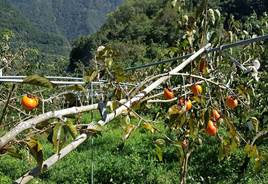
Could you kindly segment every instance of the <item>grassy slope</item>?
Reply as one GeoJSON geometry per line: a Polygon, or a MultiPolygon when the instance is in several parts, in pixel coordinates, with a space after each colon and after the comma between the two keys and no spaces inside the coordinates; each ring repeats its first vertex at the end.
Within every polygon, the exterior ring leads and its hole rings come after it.
{"type": "MultiPolygon", "coordinates": [[[[92,143],[90,138],[76,150],[59,162],[47,172],[41,175],[40,179],[35,179],[32,183],[39,183],[43,184],[48,183],[52,184],[61,183],[79,184],[82,183],[90,183],[91,179],[91,165],[93,160],[94,172],[94,183],[143,183],[162,184],[177,183],[179,179],[179,175],[178,158],[175,150],[171,147],[166,147],[164,154],[164,162],[159,162],[156,157],[153,141],[162,136],[158,133],[152,134],[143,129],[139,129],[133,133],[126,143],[123,149],[118,149],[121,142],[122,132],[118,121],[115,121],[109,125],[102,135],[94,139],[92,143]]],[[[232,155],[232,160],[228,159],[221,161],[218,160],[218,155],[214,146],[218,146],[214,138],[208,138],[204,141],[204,145],[194,152],[193,156],[190,161],[189,176],[189,183],[196,183],[201,182],[201,176],[205,181],[205,183],[233,183],[237,176],[238,167],[237,163],[240,163],[243,158],[241,153],[237,152],[232,155]]],[[[0,165],[5,167],[0,167],[0,184],[10,183],[13,179],[17,178],[33,165],[33,161],[29,162],[25,161],[17,160],[8,156],[0,157],[0,165]]],[[[260,174],[248,172],[241,182],[250,184],[257,183],[268,183],[267,170],[263,169],[260,174]]],[[[51,145],[44,144],[45,155],[52,155],[52,150],[51,145]]],[[[84,122],[89,122],[89,115],[84,116],[84,122]]],[[[160,122],[157,126],[163,130],[163,127],[160,122]]]]}

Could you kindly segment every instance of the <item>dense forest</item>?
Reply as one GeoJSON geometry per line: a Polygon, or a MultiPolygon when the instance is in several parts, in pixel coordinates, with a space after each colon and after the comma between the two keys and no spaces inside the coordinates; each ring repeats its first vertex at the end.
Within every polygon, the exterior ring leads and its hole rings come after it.
{"type": "Polygon", "coordinates": [[[268,0],[93,0],[0,0],[0,74],[0,132],[0,184],[16,183],[67,184],[95,183],[168,184],[178,183],[209,184],[243,184],[268,183],[268,96],[268,0]],[[164,60],[165,62],[148,67],[144,65],[164,60]],[[139,69],[132,68],[143,65],[139,69]],[[221,47],[227,44],[231,47],[221,47]]]}

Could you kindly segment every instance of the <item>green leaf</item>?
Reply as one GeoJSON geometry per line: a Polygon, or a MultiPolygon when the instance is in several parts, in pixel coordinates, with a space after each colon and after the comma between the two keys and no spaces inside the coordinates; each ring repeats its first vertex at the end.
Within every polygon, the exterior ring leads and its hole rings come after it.
{"type": "Polygon", "coordinates": [[[123,122],[122,123],[127,125],[130,124],[130,120],[131,121],[129,116],[128,115],[123,118],[123,122]]]}
{"type": "Polygon", "coordinates": [[[173,0],[171,3],[173,7],[175,7],[177,3],[177,0],[173,0]]]}
{"type": "Polygon", "coordinates": [[[27,145],[29,149],[31,154],[35,159],[37,162],[38,166],[40,166],[41,168],[43,161],[43,153],[42,148],[43,150],[42,146],[36,139],[30,138],[30,140],[26,142],[27,145]]]}
{"type": "Polygon", "coordinates": [[[157,139],[156,141],[155,139],[155,144],[158,146],[162,147],[166,145],[166,143],[164,139],[157,139]]]}
{"type": "Polygon", "coordinates": [[[99,72],[94,70],[94,71],[89,72],[89,74],[84,77],[84,79],[86,82],[90,82],[94,81],[97,77],[99,73],[99,72]]]}
{"type": "Polygon", "coordinates": [[[127,80],[127,77],[125,72],[123,68],[121,67],[123,66],[117,65],[113,65],[112,70],[112,74],[115,76],[115,80],[118,82],[122,82],[127,80]]]}
{"type": "Polygon", "coordinates": [[[156,146],[156,154],[157,156],[159,161],[163,161],[163,152],[162,148],[157,145],[156,146]]]}
{"type": "Polygon", "coordinates": [[[77,96],[75,94],[71,93],[66,93],[68,94],[64,94],[65,99],[66,103],[68,103],[70,106],[77,105],[76,102],[77,104],[77,96]]]}
{"type": "Polygon", "coordinates": [[[77,136],[78,134],[78,132],[76,128],[73,124],[73,123],[69,118],[66,123],[66,126],[68,131],[71,135],[74,140],[77,136]]]}
{"type": "Polygon", "coordinates": [[[57,123],[53,129],[53,135],[52,140],[54,148],[56,148],[56,151],[58,154],[61,148],[61,141],[62,129],[62,125],[61,123],[57,123]]]}
{"type": "Polygon", "coordinates": [[[29,76],[24,79],[23,82],[23,83],[28,84],[40,86],[48,88],[53,88],[54,86],[47,78],[39,76],[40,75],[35,74],[30,76],[29,76]]]}
{"type": "Polygon", "coordinates": [[[219,155],[218,156],[220,161],[221,161],[225,158],[224,145],[225,144],[221,144],[219,148],[219,155]]]}
{"type": "Polygon", "coordinates": [[[35,127],[35,128],[41,130],[47,127],[48,127],[48,126],[50,122],[47,120],[48,121],[44,121],[40,123],[38,123],[35,127]]]}
{"type": "Polygon", "coordinates": [[[67,87],[67,90],[82,91],[84,92],[87,91],[83,86],[79,85],[75,85],[67,87]]]}
{"type": "Polygon", "coordinates": [[[195,129],[194,125],[194,121],[191,117],[188,121],[190,130],[190,134],[193,139],[195,139],[198,133],[198,129],[197,128],[195,129]]]}

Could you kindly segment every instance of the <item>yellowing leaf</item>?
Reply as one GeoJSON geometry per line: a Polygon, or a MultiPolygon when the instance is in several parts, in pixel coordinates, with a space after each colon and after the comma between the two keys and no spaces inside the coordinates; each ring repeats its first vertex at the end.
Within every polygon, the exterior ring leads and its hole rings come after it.
{"type": "Polygon", "coordinates": [[[43,149],[41,144],[36,140],[32,138],[30,138],[30,140],[26,142],[27,145],[29,149],[31,154],[35,159],[36,160],[39,167],[41,167],[43,162],[43,153],[42,149],[43,149]]]}
{"type": "Polygon", "coordinates": [[[104,63],[105,61],[105,65],[107,68],[111,68],[113,61],[113,59],[111,58],[105,58],[104,63]]]}
{"type": "Polygon", "coordinates": [[[56,151],[58,154],[61,148],[61,143],[62,129],[62,125],[59,123],[57,123],[53,129],[53,135],[52,140],[54,148],[56,148],[56,151]]]}
{"type": "Polygon", "coordinates": [[[109,106],[112,112],[113,111],[118,107],[116,106],[118,106],[116,101],[112,101],[109,106]]]}
{"type": "Polygon", "coordinates": [[[244,149],[246,154],[249,154],[251,150],[251,146],[248,144],[247,143],[244,149]]]}
{"type": "Polygon", "coordinates": [[[67,130],[68,130],[74,140],[77,136],[78,134],[78,132],[75,126],[74,126],[72,121],[68,120],[66,123],[67,130]]]}
{"type": "Polygon", "coordinates": [[[86,82],[90,82],[94,81],[97,77],[99,73],[98,71],[91,71],[91,73],[89,73],[86,77],[85,75],[84,79],[86,82]]]}
{"type": "Polygon", "coordinates": [[[124,128],[124,132],[123,139],[124,140],[128,139],[132,132],[135,130],[136,126],[131,124],[130,124],[124,128]]]}
{"type": "Polygon", "coordinates": [[[170,107],[168,111],[168,115],[171,116],[180,114],[180,113],[179,109],[177,105],[174,105],[170,107]]]}
{"type": "Polygon", "coordinates": [[[155,129],[151,123],[149,123],[145,122],[145,124],[144,122],[142,127],[150,131],[152,132],[150,133],[154,133],[155,131],[155,129]]]}
{"type": "Polygon", "coordinates": [[[257,134],[259,127],[259,120],[255,117],[251,117],[251,121],[254,126],[254,129],[257,134]]]}
{"type": "Polygon", "coordinates": [[[24,79],[23,82],[23,83],[28,84],[40,86],[49,88],[53,88],[54,86],[47,78],[39,76],[40,75],[35,74],[30,76],[29,76],[24,79]]]}

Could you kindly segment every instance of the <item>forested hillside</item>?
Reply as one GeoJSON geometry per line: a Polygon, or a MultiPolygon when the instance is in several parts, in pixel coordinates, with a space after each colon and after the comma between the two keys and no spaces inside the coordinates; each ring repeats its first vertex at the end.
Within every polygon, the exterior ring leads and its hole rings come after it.
{"type": "Polygon", "coordinates": [[[16,40],[17,46],[20,46],[22,42],[31,47],[40,49],[42,53],[48,53],[56,55],[63,55],[67,56],[70,49],[70,42],[77,37],[83,35],[88,35],[97,31],[101,25],[105,22],[107,13],[115,9],[123,0],[108,0],[110,1],[102,0],[71,0],[73,1],[49,0],[40,1],[32,0],[23,0],[19,1],[15,0],[0,0],[0,30],[9,29],[14,32],[16,40]]]}
{"type": "Polygon", "coordinates": [[[21,11],[34,25],[40,28],[44,31],[51,32],[65,36],[69,41],[79,36],[83,35],[87,35],[96,32],[106,19],[106,14],[114,10],[123,0],[70,0],[66,1],[60,0],[38,0],[40,1],[32,0],[8,0],[11,4],[21,11]]]}
{"type": "MultiPolygon", "coordinates": [[[[121,58],[125,65],[131,66],[136,65],[154,60],[168,58],[172,56],[180,55],[183,52],[190,52],[186,34],[193,36],[193,42],[199,42],[198,46],[202,46],[200,33],[206,28],[201,25],[190,25],[202,18],[201,12],[205,5],[203,1],[192,0],[190,1],[150,0],[144,1],[128,0],[117,10],[110,15],[107,21],[96,34],[88,36],[82,37],[75,42],[70,57],[70,70],[75,67],[74,63],[81,61],[87,64],[94,54],[97,47],[102,44],[111,45],[122,52],[125,58],[121,58]],[[172,7],[172,3],[177,3],[177,7],[172,7]]],[[[209,0],[207,7],[217,9],[221,12],[218,29],[212,28],[208,34],[218,33],[221,32],[217,41],[218,44],[232,41],[226,38],[230,30],[236,39],[243,35],[243,29],[251,34],[262,35],[263,33],[260,28],[267,20],[267,15],[265,12],[268,8],[268,3],[264,0],[255,1],[251,0],[246,1],[242,0],[227,0],[223,1],[217,0],[215,1],[209,0]],[[262,17],[262,21],[256,20],[262,17]]],[[[213,41],[213,35],[207,35],[208,41],[213,41]]],[[[210,15],[208,11],[208,16],[219,16],[216,14],[210,15]]]]}
{"type": "Polygon", "coordinates": [[[0,0],[0,30],[11,30],[13,33],[15,38],[14,43],[14,47],[19,47],[27,45],[34,48],[39,48],[42,52],[46,53],[50,53],[60,55],[66,55],[70,48],[68,41],[62,35],[51,32],[44,31],[36,26],[28,19],[18,10],[10,5],[6,0],[0,0]]]}

